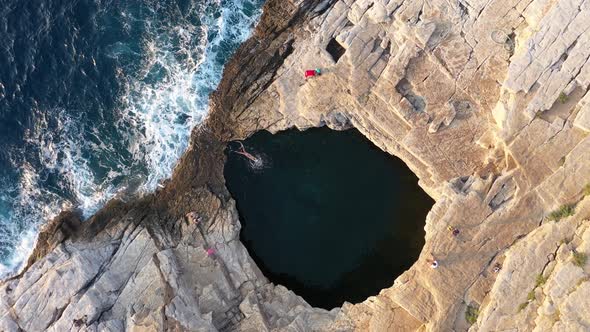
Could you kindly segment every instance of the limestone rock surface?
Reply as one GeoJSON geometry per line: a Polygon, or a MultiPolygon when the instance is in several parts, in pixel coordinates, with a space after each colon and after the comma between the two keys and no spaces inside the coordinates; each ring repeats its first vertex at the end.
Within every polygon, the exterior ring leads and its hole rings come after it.
{"type": "Polygon", "coordinates": [[[590,0],[268,0],[253,36],[241,46],[226,67],[219,87],[211,96],[211,112],[203,124],[194,130],[189,148],[163,189],[139,199],[113,201],[85,223],[68,214],[47,225],[25,271],[0,283],[0,331],[119,331],[123,330],[258,331],[590,331],[590,153],[590,0]],[[325,125],[335,129],[355,127],[381,149],[402,159],[419,176],[419,183],[436,201],[426,220],[426,242],[419,260],[401,276],[392,276],[391,287],[359,304],[347,303],[330,311],[314,308],[287,288],[267,282],[240,242],[238,215],[223,180],[224,146],[229,141],[245,138],[259,130],[279,131],[293,127],[302,129],[325,125]],[[305,81],[303,70],[321,67],[322,75],[305,81]],[[431,269],[425,260],[433,256],[441,263],[438,269],[431,269]],[[460,229],[459,237],[449,235],[448,225],[460,229]]]}

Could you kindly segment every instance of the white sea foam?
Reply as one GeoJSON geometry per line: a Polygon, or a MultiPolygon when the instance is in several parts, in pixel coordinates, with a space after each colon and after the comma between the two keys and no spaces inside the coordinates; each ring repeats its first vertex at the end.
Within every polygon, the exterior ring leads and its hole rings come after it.
{"type": "MultiPolygon", "coordinates": [[[[42,165],[43,171],[22,160],[13,160],[14,167],[19,169],[20,181],[16,184],[0,184],[0,243],[7,243],[11,249],[11,255],[0,264],[0,278],[18,270],[31,252],[40,223],[56,216],[62,209],[77,206],[88,217],[131,182],[140,181],[139,190],[145,192],[154,190],[160,181],[170,176],[179,158],[188,146],[191,130],[203,120],[208,110],[208,95],[219,82],[222,72],[221,54],[228,51],[222,46],[226,40],[241,42],[247,38],[258,15],[248,17],[242,13],[243,5],[251,5],[251,0],[238,0],[230,2],[210,1],[199,5],[200,26],[185,22],[165,30],[147,21],[154,31],[148,31],[144,43],[145,56],[139,74],[119,77],[126,88],[120,98],[118,129],[125,138],[134,160],[125,160],[102,135],[100,124],[92,128],[82,128],[80,119],[71,119],[64,110],[52,110],[45,112],[47,119],[38,119],[36,127],[26,134],[27,144],[34,146],[42,165]],[[96,175],[85,154],[89,151],[99,153],[112,164],[118,165],[115,169],[111,168],[103,175],[96,175]],[[40,183],[45,181],[49,173],[57,177],[57,188],[47,189],[40,183]],[[144,168],[145,176],[136,175],[138,167],[144,168]],[[3,205],[9,205],[9,214],[3,214],[3,205]],[[221,15],[215,17],[210,13],[221,10],[221,15]]],[[[126,45],[120,45],[112,50],[124,50],[126,45]]]]}
{"type": "Polygon", "coordinates": [[[121,98],[125,106],[120,115],[120,129],[132,126],[129,148],[137,162],[144,162],[149,171],[147,180],[143,189],[149,191],[154,190],[159,182],[170,175],[178,159],[187,148],[190,132],[206,115],[208,107],[208,95],[219,82],[223,69],[219,61],[219,53],[224,51],[221,43],[228,40],[241,41],[246,39],[257,17],[248,17],[241,13],[241,7],[249,1],[235,1],[227,5],[218,18],[211,18],[207,9],[200,8],[202,25],[194,26],[189,21],[180,26],[176,26],[153,36],[145,42],[145,51],[147,55],[142,67],[142,76],[128,79],[127,93],[121,98]],[[157,75],[163,76],[155,83],[151,82],[151,77],[157,75]],[[169,39],[180,40],[179,45],[171,45],[169,39]],[[196,52],[193,48],[196,38],[199,41],[196,52]]]}
{"type": "Polygon", "coordinates": [[[26,259],[32,250],[37,233],[37,228],[41,217],[53,217],[61,209],[66,207],[63,199],[52,193],[43,190],[39,184],[39,176],[30,164],[26,163],[21,166],[21,179],[17,187],[2,186],[2,193],[9,193],[1,196],[0,202],[11,202],[10,214],[0,216],[0,242],[9,244],[11,251],[11,255],[0,266],[0,277],[16,270],[26,259]]]}
{"type": "MultiPolygon", "coordinates": [[[[45,118],[39,118],[34,129],[27,133],[26,142],[37,149],[38,158],[43,164],[43,172],[26,161],[19,167],[20,180],[17,186],[10,189],[3,185],[2,192],[17,193],[12,197],[2,197],[1,201],[10,203],[10,215],[0,217],[0,242],[9,244],[12,249],[12,254],[0,268],[0,276],[16,270],[25,261],[33,247],[36,238],[38,226],[44,221],[52,219],[62,210],[75,206],[80,208],[87,217],[114,195],[113,186],[109,183],[114,179],[108,176],[99,184],[82,153],[85,143],[82,137],[82,129],[77,121],[68,117],[63,110],[51,110],[49,113],[55,124],[52,131],[45,118]],[[48,174],[52,174],[57,178],[56,186],[60,189],[54,188],[48,188],[42,184],[48,174]]],[[[12,161],[16,164],[20,161],[12,161]]]]}

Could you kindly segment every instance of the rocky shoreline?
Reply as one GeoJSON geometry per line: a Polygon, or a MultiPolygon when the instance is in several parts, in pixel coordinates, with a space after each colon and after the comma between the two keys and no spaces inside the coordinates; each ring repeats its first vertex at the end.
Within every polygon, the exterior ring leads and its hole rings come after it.
{"type": "Polygon", "coordinates": [[[589,50],[587,46],[590,7],[585,1],[503,0],[458,2],[365,0],[268,0],[253,36],[240,47],[225,69],[223,79],[211,99],[211,111],[205,122],[192,133],[190,148],[181,159],[172,177],[160,191],[128,202],[114,200],[83,224],[73,213],[65,213],[44,227],[27,268],[19,275],[0,283],[0,331],[78,330],[311,331],[463,331],[530,330],[581,331],[590,328],[590,266],[584,257],[590,253],[590,163],[589,50]],[[337,129],[355,127],[380,148],[401,158],[420,177],[420,185],[437,201],[426,220],[426,244],[417,263],[377,296],[329,311],[313,308],[292,292],[265,279],[239,240],[239,218],[223,178],[225,142],[246,137],[259,130],[279,131],[291,127],[306,128],[324,125],[337,129]],[[305,82],[302,76],[303,69],[321,67],[324,75],[305,82]],[[433,254],[441,265],[433,270],[424,261],[433,254]],[[448,226],[460,228],[460,237],[449,236],[448,226]]]}

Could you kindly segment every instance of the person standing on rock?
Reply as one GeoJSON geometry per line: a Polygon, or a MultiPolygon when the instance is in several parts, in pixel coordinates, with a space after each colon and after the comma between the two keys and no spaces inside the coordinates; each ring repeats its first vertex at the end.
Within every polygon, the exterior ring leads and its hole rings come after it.
{"type": "Polygon", "coordinates": [[[431,268],[434,269],[438,268],[439,264],[437,260],[432,256],[432,259],[427,259],[427,263],[429,263],[431,268]]]}
{"type": "Polygon", "coordinates": [[[458,236],[460,232],[458,228],[456,228],[453,226],[449,225],[447,229],[449,230],[454,237],[457,237],[458,236]]]}
{"type": "Polygon", "coordinates": [[[310,77],[318,76],[321,75],[321,70],[318,68],[314,70],[306,70],[305,73],[305,78],[306,80],[310,77]]]}

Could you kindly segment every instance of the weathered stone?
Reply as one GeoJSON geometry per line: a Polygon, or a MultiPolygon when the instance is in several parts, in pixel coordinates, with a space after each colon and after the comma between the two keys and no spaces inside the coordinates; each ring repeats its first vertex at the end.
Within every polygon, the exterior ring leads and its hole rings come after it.
{"type": "Polygon", "coordinates": [[[268,0],[253,36],[241,46],[225,68],[224,77],[212,96],[209,117],[192,135],[191,145],[163,190],[127,203],[113,201],[88,221],[80,224],[68,217],[47,225],[25,272],[0,284],[0,331],[81,330],[300,331],[499,331],[585,331],[590,325],[590,263],[575,262],[573,252],[590,255],[590,198],[583,195],[590,180],[590,95],[587,91],[590,84],[590,2],[586,0],[470,0],[461,2],[390,0],[290,1],[268,0]],[[342,130],[354,126],[382,150],[400,157],[420,179],[419,183],[436,201],[426,220],[426,243],[418,261],[376,296],[329,311],[312,307],[285,287],[268,283],[239,240],[240,225],[235,205],[226,189],[222,173],[225,143],[264,129],[275,132],[294,126],[302,129],[323,125],[342,130]],[[550,222],[546,215],[566,204],[573,206],[574,215],[550,222]],[[326,48],[333,38],[346,50],[338,60],[326,48]],[[321,68],[324,74],[305,81],[301,72],[309,68],[321,68]],[[466,310],[477,307],[480,313],[473,325],[465,319],[466,310]],[[432,270],[425,261],[434,254],[440,267],[432,270]],[[457,238],[449,234],[448,226],[461,230],[457,238]]]}

